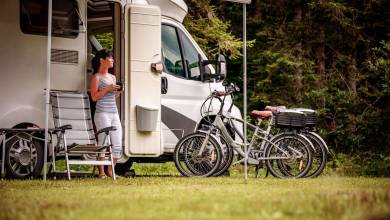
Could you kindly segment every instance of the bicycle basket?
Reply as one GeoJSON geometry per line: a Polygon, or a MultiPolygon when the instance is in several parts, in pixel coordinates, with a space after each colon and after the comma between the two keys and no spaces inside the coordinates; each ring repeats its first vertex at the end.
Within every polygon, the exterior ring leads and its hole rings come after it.
{"type": "Polygon", "coordinates": [[[318,116],[317,112],[315,110],[303,108],[297,108],[295,109],[290,109],[293,110],[298,111],[304,113],[305,117],[305,125],[308,127],[312,127],[316,125],[317,124],[318,116]]]}
{"type": "Polygon", "coordinates": [[[304,127],[306,123],[305,122],[305,114],[301,112],[297,111],[287,110],[275,114],[274,121],[274,123],[276,127],[291,128],[291,127],[296,128],[304,127]]]}

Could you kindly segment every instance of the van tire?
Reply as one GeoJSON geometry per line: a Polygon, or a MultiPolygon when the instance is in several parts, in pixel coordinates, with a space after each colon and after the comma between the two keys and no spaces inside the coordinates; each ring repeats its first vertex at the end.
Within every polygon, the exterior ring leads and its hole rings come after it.
{"type": "Polygon", "coordinates": [[[129,159],[124,163],[117,163],[115,166],[115,173],[119,175],[124,175],[129,171],[132,166],[133,162],[131,159],[129,159]]]}
{"type": "Polygon", "coordinates": [[[40,141],[34,139],[30,142],[25,141],[17,137],[13,137],[10,141],[7,142],[5,152],[5,164],[6,174],[7,178],[16,179],[25,179],[31,177],[37,177],[41,175],[42,168],[44,163],[43,150],[43,143],[40,141]]]}

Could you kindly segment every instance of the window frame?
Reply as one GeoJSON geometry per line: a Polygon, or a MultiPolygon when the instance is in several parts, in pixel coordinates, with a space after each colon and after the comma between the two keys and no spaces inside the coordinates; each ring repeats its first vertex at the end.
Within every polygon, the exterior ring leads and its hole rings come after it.
{"type": "MultiPolygon", "coordinates": [[[[184,48],[184,40],[186,40],[190,43],[193,48],[196,52],[197,52],[198,58],[200,54],[201,55],[197,49],[193,44],[188,36],[181,30],[179,30],[180,41],[182,45],[183,55],[183,61],[185,64],[185,57],[187,56],[186,51],[184,48]],[[185,38],[187,39],[184,39],[185,38]]],[[[185,65],[186,70],[187,74],[186,73],[187,77],[188,80],[197,81],[201,81],[201,79],[193,79],[191,78],[191,74],[190,70],[189,70],[187,65],[185,65]]],[[[200,73],[200,66],[198,66],[199,70],[199,75],[200,73]]],[[[199,63],[199,60],[198,61],[199,63]]]]}
{"type": "MultiPolygon", "coordinates": [[[[181,59],[184,71],[184,76],[180,76],[170,72],[166,67],[165,62],[165,61],[163,61],[164,71],[168,74],[174,76],[178,78],[184,79],[188,79],[188,72],[186,64],[185,66],[184,53],[183,47],[180,36],[179,35],[179,31],[177,27],[171,24],[166,23],[162,23],[162,26],[168,26],[174,28],[176,37],[178,41],[179,46],[180,54],[181,59]]],[[[162,49],[162,55],[164,60],[165,60],[164,54],[162,49]]]]}
{"type": "MultiPolygon", "coordinates": [[[[202,82],[201,80],[195,79],[191,79],[190,77],[190,73],[188,69],[188,67],[185,62],[185,53],[183,40],[184,36],[190,42],[197,53],[198,55],[202,56],[197,47],[192,42],[191,38],[187,36],[186,32],[182,30],[181,29],[181,28],[175,25],[170,23],[162,22],[162,26],[169,26],[173,28],[174,28],[178,42],[180,50],[181,58],[185,73],[185,76],[180,76],[170,72],[166,67],[164,60],[165,59],[164,54],[164,52],[161,48],[162,54],[163,62],[163,71],[168,74],[174,76],[178,78],[194,81],[198,82],[202,82]]],[[[210,68],[207,65],[206,68],[210,68]]]]}

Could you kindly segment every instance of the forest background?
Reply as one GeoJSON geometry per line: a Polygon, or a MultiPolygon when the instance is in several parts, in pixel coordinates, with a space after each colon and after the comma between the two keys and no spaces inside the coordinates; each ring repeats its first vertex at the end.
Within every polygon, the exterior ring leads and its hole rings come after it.
{"type": "MultiPolygon", "coordinates": [[[[267,105],[284,105],[288,107],[303,107],[315,109],[320,113],[319,133],[324,137],[332,152],[329,165],[338,172],[347,175],[390,176],[390,1],[386,0],[252,0],[251,4],[247,5],[248,73],[248,112],[255,109],[261,110],[267,105]]],[[[183,23],[211,60],[218,53],[224,54],[228,60],[228,80],[242,86],[243,69],[242,64],[242,5],[218,0],[186,0],[190,12],[183,23]]],[[[235,104],[242,107],[242,93],[236,97],[235,104]]]]}

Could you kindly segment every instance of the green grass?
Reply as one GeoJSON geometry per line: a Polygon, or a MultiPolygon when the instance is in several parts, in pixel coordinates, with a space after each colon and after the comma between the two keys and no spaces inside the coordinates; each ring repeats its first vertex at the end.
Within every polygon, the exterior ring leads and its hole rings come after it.
{"type": "Polygon", "coordinates": [[[380,178],[352,178],[332,176],[327,175],[316,179],[283,180],[271,178],[253,178],[253,173],[246,182],[239,168],[233,168],[231,177],[207,178],[186,178],[178,176],[172,164],[157,164],[153,165],[135,164],[134,168],[138,174],[151,174],[157,176],[140,176],[133,178],[123,178],[114,182],[109,179],[99,179],[87,178],[81,179],[48,181],[36,180],[12,181],[4,180],[0,181],[0,219],[127,219],[390,219],[390,179],[380,178]]]}

